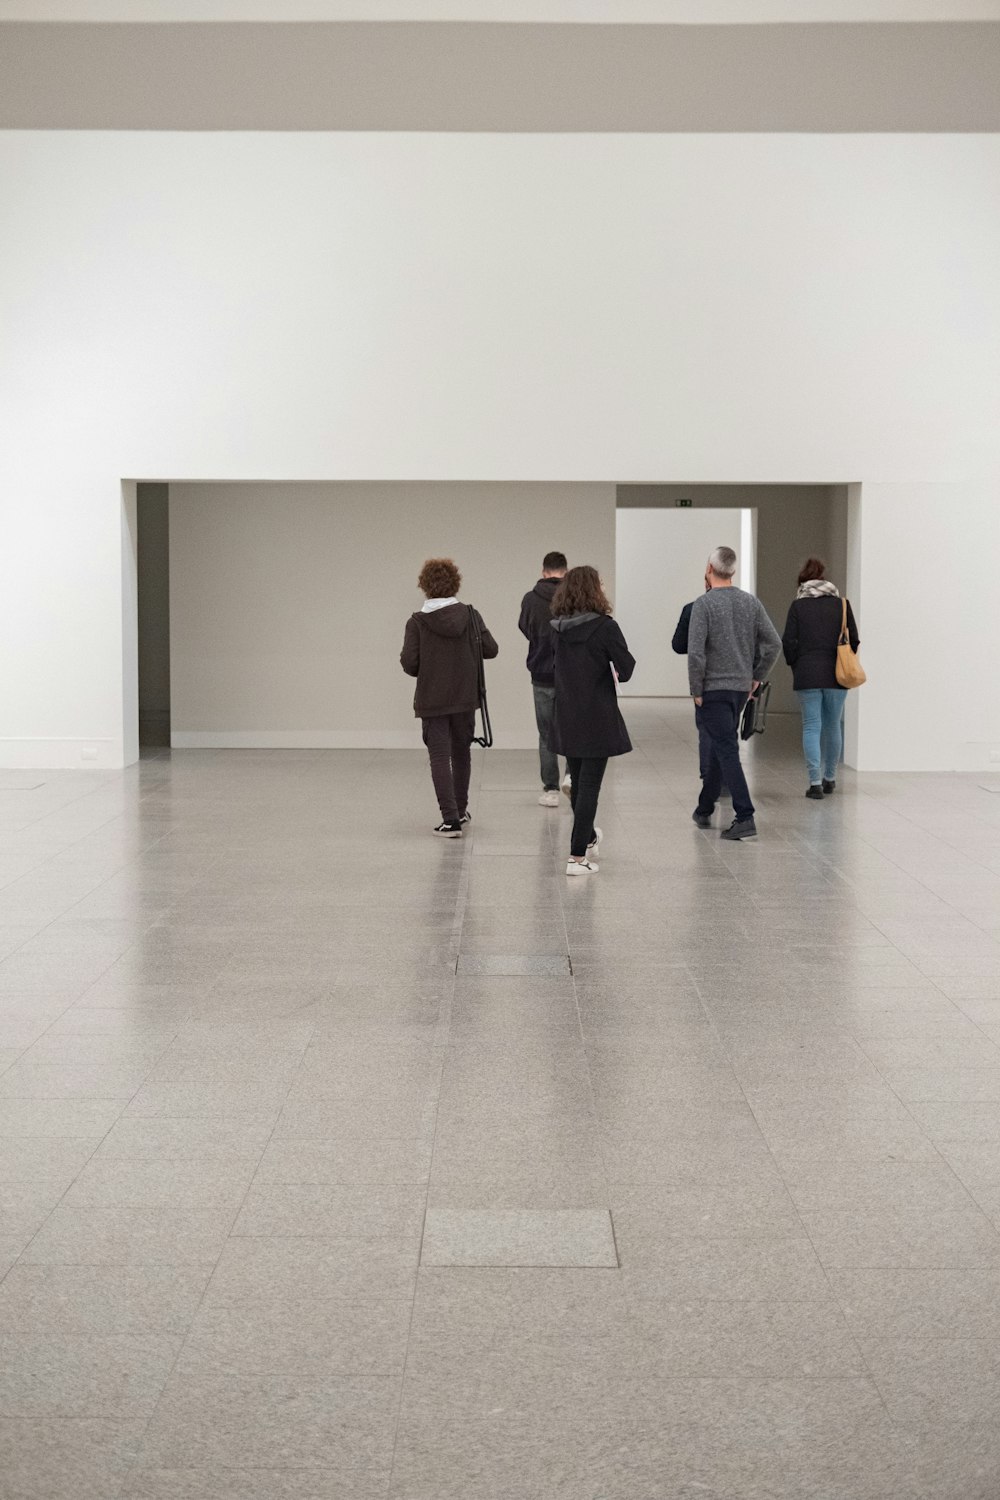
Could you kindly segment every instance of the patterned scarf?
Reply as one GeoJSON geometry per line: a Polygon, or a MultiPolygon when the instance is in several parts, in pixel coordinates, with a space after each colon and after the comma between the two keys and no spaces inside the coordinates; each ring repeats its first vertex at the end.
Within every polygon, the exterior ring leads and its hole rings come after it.
{"type": "Polygon", "coordinates": [[[838,588],[831,581],[820,579],[807,581],[799,586],[797,594],[797,599],[822,597],[825,596],[840,597],[838,588]]]}

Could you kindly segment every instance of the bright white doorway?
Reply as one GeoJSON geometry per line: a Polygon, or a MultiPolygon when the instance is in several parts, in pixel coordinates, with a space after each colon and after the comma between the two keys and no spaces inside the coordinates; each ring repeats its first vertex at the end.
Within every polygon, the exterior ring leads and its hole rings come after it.
{"type": "Polygon", "coordinates": [[[706,559],[713,549],[724,544],[738,552],[737,585],[755,592],[755,515],[751,508],[705,508],[629,507],[616,511],[616,585],[615,610],[638,665],[631,681],[620,690],[625,697],[688,697],[687,658],[672,651],[670,643],[683,606],[702,591],[706,559]]]}

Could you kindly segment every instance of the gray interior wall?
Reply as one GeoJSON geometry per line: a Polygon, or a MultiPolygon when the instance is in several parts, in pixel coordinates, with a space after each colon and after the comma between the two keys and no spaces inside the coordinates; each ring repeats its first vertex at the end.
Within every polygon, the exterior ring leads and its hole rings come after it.
{"type": "MultiPolygon", "coordinates": [[[[754,508],[757,512],[757,592],[780,633],[791,600],[795,597],[798,570],[806,556],[817,553],[827,561],[829,577],[841,587],[845,587],[847,559],[847,485],[691,485],[677,484],[618,485],[617,506],[674,506],[678,498],[690,498],[693,507],[754,508]]],[[[797,711],[790,671],[782,660],[772,676],[772,710],[778,712],[797,711]]]]}
{"type": "Polygon", "coordinates": [[[171,702],[169,620],[169,486],[162,483],[142,483],[137,486],[137,535],[139,706],[139,738],[142,745],[169,745],[171,702]]]}
{"type": "Polygon", "coordinates": [[[462,598],[476,604],[499,643],[500,656],[486,667],[497,746],[521,749],[538,743],[523,639],[517,627],[521,598],[538,578],[543,554],[557,547],[577,562],[590,562],[614,580],[615,494],[614,484],[421,482],[170,484],[172,602],[172,743],[179,747],[204,745],[404,748],[421,744],[412,708],[413,682],[400,671],[399,654],[406,617],[423,603],[415,579],[427,556],[452,556],[463,572],[462,598]]]}
{"type": "MultiPolygon", "coordinates": [[[[666,24],[605,24],[619,13],[609,9],[601,24],[549,24],[495,3],[491,17],[436,19],[403,20],[395,7],[393,25],[368,17],[373,0],[354,1],[354,19],[322,24],[322,6],[309,6],[309,17],[287,16],[288,0],[239,7],[239,19],[217,22],[201,13],[196,24],[149,23],[132,15],[138,0],[129,0],[126,20],[115,25],[81,25],[80,0],[70,0],[71,19],[38,25],[37,0],[29,23],[6,22],[0,35],[0,127],[62,129],[393,131],[774,132],[995,131],[1000,123],[1000,27],[988,20],[910,19],[910,25],[839,15],[832,25],[799,14],[762,24],[666,24]]],[[[594,22],[593,7],[577,3],[575,20],[594,22]]],[[[666,19],[662,5],[644,8],[649,20],[666,19]]]]}

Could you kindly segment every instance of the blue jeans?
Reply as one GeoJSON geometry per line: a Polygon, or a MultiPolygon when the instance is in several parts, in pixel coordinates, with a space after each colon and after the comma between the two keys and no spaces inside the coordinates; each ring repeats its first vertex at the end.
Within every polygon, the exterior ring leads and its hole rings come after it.
{"type": "Polygon", "coordinates": [[[802,734],[803,750],[811,786],[820,783],[821,779],[835,780],[843,749],[843,720],[847,689],[838,688],[800,690],[796,692],[802,716],[802,734]]]}
{"type": "Polygon", "coordinates": [[[532,682],[536,720],[539,736],[539,754],[541,778],[544,790],[557,790],[560,782],[559,763],[558,758],[549,747],[549,740],[554,716],[555,688],[532,682]]]}

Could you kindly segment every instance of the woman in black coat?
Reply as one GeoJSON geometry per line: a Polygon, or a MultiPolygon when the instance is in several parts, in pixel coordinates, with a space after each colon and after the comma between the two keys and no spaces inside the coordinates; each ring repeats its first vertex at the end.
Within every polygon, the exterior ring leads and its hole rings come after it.
{"type": "MultiPolygon", "coordinates": [[[[847,690],[838,683],[836,675],[837,653],[844,617],[844,604],[836,586],[825,577],[825,563],[811,556],[800,570],[798,594],[789,609],[782,641],[784,656],[793,671],[793,684],[802,714],[804,754],[809,782],[806,797],[818,801],[835,791],[837,768],[843,751],[843,720],[847,690]]],[[[859,633],[849,600],[845,605],[848,636],[853,651],[859,648],[859,633]]]]}
{"type": "Polygon", "coordinates": [[[597,570],[585,565],[568,571],[552,601],[555,677],[554,715],[550,749],[565,756],[572,784],[571,799],[575,818],[566,875],[581,875],[598,871],[593,859],[601,840],[601,830],[594,825],[599,795],[608,758],[630,752],[632,747],[618,704],[616,681],[628,682],[636,664],[614,619],[597,570]]]}

